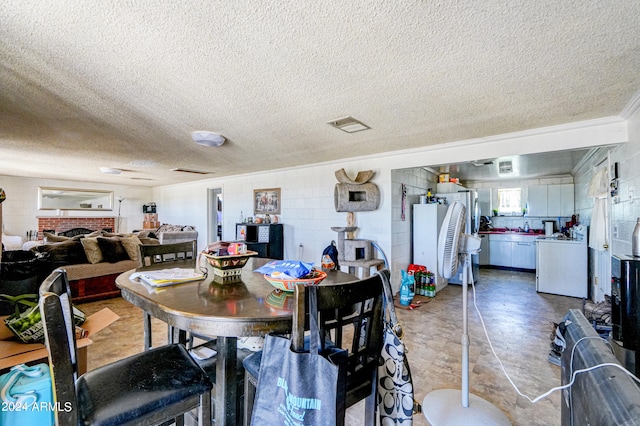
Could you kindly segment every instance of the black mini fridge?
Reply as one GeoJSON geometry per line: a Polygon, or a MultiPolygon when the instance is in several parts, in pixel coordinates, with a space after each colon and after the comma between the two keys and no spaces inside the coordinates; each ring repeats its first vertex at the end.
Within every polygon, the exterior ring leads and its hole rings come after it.
{"type": "Polygon", "coordinates": [[[638,310],[640,306],[640,258],[623,255],[613,255],[612,260],[612,284],[611,288],[612,330],[610,338],[616,357],[624,367],[638,376],[640,372],[640,356],[638,355],[640,347],[640,316],[638,310]]]}

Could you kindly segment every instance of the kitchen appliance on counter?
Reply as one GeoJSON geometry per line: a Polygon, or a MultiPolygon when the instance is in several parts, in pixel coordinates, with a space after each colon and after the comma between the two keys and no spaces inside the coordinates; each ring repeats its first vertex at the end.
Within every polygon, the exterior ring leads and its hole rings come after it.
{"type": "MultiPolygon", "coordinates": [[[[478,195],[476,189],[466,189],[453,193],[439,193],[435,195],[439,198],[446,200],[446,204],[450,205],[457,201],[463,204],[466,208],[465,227],[464,233],[471,235],[478,233],[480,226],[481,214],[478,202],[478,195]]],[[[476,283],[479,275],[479,258],[478,254],[472,254],[472,271],[474,283],[476,283]]],[[[461,285],[462,283],[463,265],[461,264],[456,274],[449,279],[447,283],[461,285]]]]}
{"type": "Polygon", "coordinates": [[[587,244],[586,239],[581,240],[573,239],[563,239],[548,237],[537,237],[536,242],[536,291],[541,292],[573,297],[586,298],[588,291],[588,281],[587,244]]]}
{"type": "Polygon", "coordinates": [[[640,258],[622,255],[613,255],[611,262],[612,285],[611,290],[611,305],[612,309],[611,316],[612,329],[610,337],[610,342],[616,357],[624,367],[638,376],[640,372],[640,358],[638,354],[640,347],[640,318],[638,310],[640,306],[640,258]]]}
{"type": "Polygon", "coordinates": [[[492,222],[489,216],[483,215],[480,218],[479,227],[479,231],[490,231],[493,229],[492,222]]]}
{"type": "Polygon", "coordinates": [[[553,220],[546,220],[544,221],[543,221],[545,233],[545,236],[552,236],[554,232],[555,225],[555,221],[553,220]]]}
{"type": "Polygon", "coordinates": [[[437,253],[438,239],[445,216],[447,212],[448,206],[441,204],[414,204],[412,212],[412,239],[413,259],[412,263],[426,266],[429,271],[434,272],[434,281],[436,285],[436,292],[440,290],[446,286],[447,281],[438,269],[437,253]]]}

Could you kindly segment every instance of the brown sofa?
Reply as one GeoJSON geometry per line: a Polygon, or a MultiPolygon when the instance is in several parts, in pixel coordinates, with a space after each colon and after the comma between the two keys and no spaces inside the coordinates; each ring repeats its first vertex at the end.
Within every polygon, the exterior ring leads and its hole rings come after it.
{"type": "Polygon", "coordinates": [[[139,237],[133,234],[114,234],[103,231],[92,231],[91,233],[76,234],[72,237],[45,233],[45,244],[33,248],[39,252],[47,254],[50,264],[50,269],[61,268],[66,270],[70,284],[72,296],[75,303],[80,303],[116,297],[120,295],[120,291],[115,282],[116,277],[122,273],[140,266],[138,244],[159,244],[158,239],[139,237]]]}

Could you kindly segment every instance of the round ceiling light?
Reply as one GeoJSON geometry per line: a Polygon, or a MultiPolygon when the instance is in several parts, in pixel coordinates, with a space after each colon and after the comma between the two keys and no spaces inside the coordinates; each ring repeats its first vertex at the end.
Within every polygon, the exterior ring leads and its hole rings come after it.
{"type": "Polygon", "coordinates": [[[205,131],[193,131],[192,134],[192,139],[197,143],[204,146],[215,147],[221,146],[227,140],[221,135],[213,132],[205,131]]]}

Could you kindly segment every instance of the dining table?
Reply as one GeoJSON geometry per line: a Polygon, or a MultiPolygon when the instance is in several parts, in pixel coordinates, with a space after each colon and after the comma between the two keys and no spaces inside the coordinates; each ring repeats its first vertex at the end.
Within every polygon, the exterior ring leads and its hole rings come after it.
{"type": "MultiPolygon", "coordinates": [[[[279,290],[269,283],[262,274],[254,271],[274,259],[251,257],[241,271],[241,275],[230,282],[222,282],[205,260],[200,257],[196,259],[181,260],[144,266],[123,273],[115,279],[124,299],[142,309],[144,313],[161,320],[171,327],[196,335],[216,339],[214,416],[216,425],[235,425],[240,423],[241,415],[237,409],[238,368],[242,368],[237,358],[237,343],[239,338],[246,337],[264,336],[269,333],[290,333],[292,325],[293,294],[279,290]],[[132,276],[134,273],[169,268],[190,268],[196,271],[207,271],[205,279],[159,287],[154,287],[132,276]]],[[[325,271],[328,275],[319,285],[343,283],[358,280],[356,276],[336,270],[325,271]]]]}

